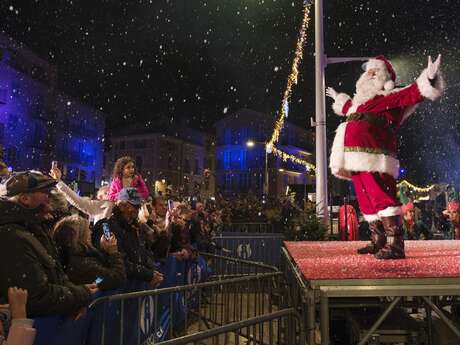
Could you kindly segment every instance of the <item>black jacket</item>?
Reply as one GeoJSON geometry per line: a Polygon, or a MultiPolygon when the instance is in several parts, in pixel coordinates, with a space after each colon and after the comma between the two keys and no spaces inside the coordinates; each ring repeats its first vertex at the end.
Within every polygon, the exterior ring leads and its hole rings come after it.
{"type": "Polygon", "coordinates": [[[154,272],[154,262],[153,253],[146,248],[144,239],[140,236],[140,232],[137,224],[128,224],[121,215],[117,207],[114,207],[112,216],[108,219],[103,219],[97,222],[93,231],[93,246],[99,247],[99,240],[103,233],[102,224],[107,222],[111,231],[117,239],[118,247],[121,254],[124,260],[126,275],[128,280],[136,280],[148,282],[152,280],[154,272]]]}
{"type": "Polygon", "coordinates": [[[84,286],[78,286],[71,283],[62,268],[58,260],[57,250],[42,224],[33,211],[25,208],[16,203],[0,198],[0,296],[5,300],[8,287],[16,286],[28,290],[27,314],[32,317],[47,315],[67,315],[72,314],[91,301],[90,291],[84,286]]]}
{"type": "Polygon", "coordinates": [[[72,282],[76,284],[87,284],[95,282],[97,277],[104,279],[98,286],[101,290],[109,290],[122,287],[125,283],[126,277],[123,259],[119,253],[114,253],[109,255],[94,249],[87,248],[79,244],[77,248],[72,248],[67,251],[65,271],[72,282]]]}

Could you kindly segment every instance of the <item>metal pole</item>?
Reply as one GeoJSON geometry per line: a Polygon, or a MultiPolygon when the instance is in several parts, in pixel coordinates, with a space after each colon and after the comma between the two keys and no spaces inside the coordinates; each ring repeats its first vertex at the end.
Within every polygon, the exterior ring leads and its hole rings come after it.
{"type": "Polygon", "coordinates": [[[265,173],[264,180],[263,191],[265,196],[268,196],[268,189],[269,183],[268,178],[269,180],[268,163],[268,156],[266,144],[264,145],[265,155],[265,173]]]}
{"type": "Polygon", "coordinates": [[[330,324],[329,315],[329,299],[327,295],[322,290],[320,297],[320,320],[321,326],[320,324],[321,334],[321,344],[324,345],[330,345],[330,327],[329,322],[330,324]]]}
{"type": "Polygon", "coordinates": [[[324,44],[323,21],[323,0],[316,0],[315,9],[315,68],[316,124],[316,207],[317,215],[321,218],[323,223],[327,225],[328,221],[327,176],[327,152],[326,129],[325,104],[325,84],[324,79],[325,65],[324,44]]]}

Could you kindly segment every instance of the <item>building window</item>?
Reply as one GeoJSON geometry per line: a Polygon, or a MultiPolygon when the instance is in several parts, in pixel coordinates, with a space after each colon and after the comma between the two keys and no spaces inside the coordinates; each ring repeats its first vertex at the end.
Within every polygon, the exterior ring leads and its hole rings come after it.
{"type": "Polygon", "coordinates": [[[199,160],[197,159],[195,159],[195,165],[194,174],[197,175],[199,174],[200,170],[199,164],[199,160]]]}
{"type": "Polygon", "coordinates": [[[7,150],[7,160],[9,164],[14,165],[17,161],[17,148],[14,146],[9,146],[7,150]]]}
{"type": "Polygon", "coordinates": [[[3,105],[7,103],[8,93],[8,89],[4,88],[0,88],[0,105],[3,105]]]}
{"type": "Polygon", "coordinates": [[[226,128],[224,134],[224,143],[225,145],[229,145],[232,144],[232,130],[230,128],[226,128]]]}
{"type": "Polygon", "coordinates": [[[8,117],[8,122],[7,127],[9,132],[12,131],[16,131],[17,129],[18,121],[18,117],[17,115],[9,114],[8,117]]]}
{"type": "Polygon", "coordinates": [[[184,169],[185,173],[190,174],[192,173],[189,160],[187,159],[185,159],[184,164],[184,169]]]}

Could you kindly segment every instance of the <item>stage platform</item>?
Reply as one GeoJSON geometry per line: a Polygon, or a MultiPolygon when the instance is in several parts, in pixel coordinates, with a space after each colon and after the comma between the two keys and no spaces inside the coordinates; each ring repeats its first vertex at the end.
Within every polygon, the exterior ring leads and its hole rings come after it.
{"type": "Polygon", "coordinates": [[[368,242],[331,242],[285,242],[285,246],[290,256],[306,280],[364,279],[425,278],[438,278],[453,277],[460,278],[460,241],[405,241],[406,259],[400,260],[378,260],[372,255],[357,255],[356,250],[361,247],[365,246],[368,242]]]}
{"type": "MultiPolygon", "coordinates": [[[[452,321],[442,312],[442,307],[459,300],[460,294],[460,241],[450,240],[440,241],[406,241],[406,259],[398,260],[378,260],[372,255],[360,255],[356,253],[357,249],[363,246],[368,242],[315,241],[317,242],[284,242],[283,255],[283,268],[291,287],[291,295],[297,296],[306,324],[309,345],[315,344],[314,337],[315,322],[319,321],[321,332],[321,344],[330,345],[329,326],[330,310],[338,306],[355,308],[363,304],[363,299],[374,298],[384,306],[382,316],[374,325],[360,344],[365,344],[369,338],[378,328],[395,307],[399,307],[408,301],[420,300],[420,306],[426,309],[428,316],[433,310],[460,339],[460,331],[452,321]],[[319,308],[319,319],[316,318],[319,308]]],[[[432,322],[430,316],[426,323],[432,322]]]]}

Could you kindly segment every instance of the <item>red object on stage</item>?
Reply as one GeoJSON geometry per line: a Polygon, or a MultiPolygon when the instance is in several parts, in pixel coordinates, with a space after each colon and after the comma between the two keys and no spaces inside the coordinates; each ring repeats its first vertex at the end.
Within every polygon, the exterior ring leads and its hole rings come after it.
{"type": "Polygon", "coordinates": [[[340,240],[343,241],[347,240],[350,241],[354,241],[359,240],[359,226],[356,211],[353,206],[349,205],[344,205],[340,207],[339,214],[339,228],[340,240]]]}
{"type": "Polygon", "coordinates": [[[406,253],[406,259],[394,260],[378,260],[372,255],[360,255],[355,252],[358,248],[363,247],[366,243],[361,241],[345,242],[324,241],[310,242],[285,242],[286,247],[292,259],[298,267],[306,280],[365,279],[423,278],[460,277],[460,241],[451,240],[425,241],[405,241],[406,253]]]}

